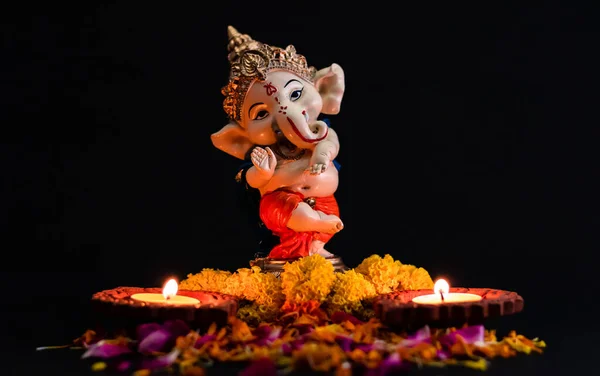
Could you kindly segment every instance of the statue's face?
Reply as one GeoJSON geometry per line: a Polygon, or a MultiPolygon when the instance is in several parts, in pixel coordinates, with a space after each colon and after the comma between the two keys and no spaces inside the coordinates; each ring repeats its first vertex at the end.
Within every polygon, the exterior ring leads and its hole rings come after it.
{"type": "Polygon", "coordinates": [[[339,112],[345,87],[343,70],[338,64],[317,71],[312,83],[287,70],[274,70],[269,72],[264,81],[256,81],[251,84],[244,98],[239,121],[233,120],[211,135],[212,142],[218,148],[240,159],[246,158],[248,152],[256,145],[265,146],[282,143],[292,144],[299,148],[310,149],[328,136],[328,128],[325,122],[316,120],[320,114],[333,115],[339,112]]]}
{"type": "Polygon", "coordinates": [[[328,130],[323,122],[316,123],[317,118],[321,112],[323,105],[321,96],[313,84],[288,71],[282,70],[270,71],[265,81],[256,81],[250,86],[243,103],[240,125],[247,130],[249,139],[258,145],[270,145],[282,140],[284,138],[299,148],[311,148],[326,137],[328,130]]]}

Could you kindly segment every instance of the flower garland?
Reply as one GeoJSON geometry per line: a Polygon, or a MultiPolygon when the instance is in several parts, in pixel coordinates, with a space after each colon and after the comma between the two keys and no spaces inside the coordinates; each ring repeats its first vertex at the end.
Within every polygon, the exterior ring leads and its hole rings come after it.
{"type": "Polygon", "coordinates": [[[343,311],[357,316],[362,319],[369,319],[374,315],[370,307],[371,300],[378,295],[396,290],[428,289],[433,288],[433,282],[428,272],[424,269],[395,260],[388,254],[382,256],[375,254],[366,258],[356,268],[336,273],[332,264],[321,255],[310,255],[285,264],[279,278],[269,273],[262,273],[259,267],[241,268],[233,273],[225,271],[206,268],[195,274],[188,274],[187,279],[182,280],[178,286],[183,290],[196,290],[218,292],[235,296],[241,300],[238,312],[238,318],[255,325],[265,321],[270,321],[282,314],[298,311],[305,312],[319,308],[330,314],[337,311],[343,311]]]}

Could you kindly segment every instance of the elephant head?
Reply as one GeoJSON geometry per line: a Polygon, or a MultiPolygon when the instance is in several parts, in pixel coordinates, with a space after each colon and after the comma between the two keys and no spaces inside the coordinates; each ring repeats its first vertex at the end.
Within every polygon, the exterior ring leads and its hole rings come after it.
{"type": "Polygon", "coordinates": [[[254,145],[272,145],[278,143],[286,143],[290,146],[302,149],[312,149],[318,143],[328,137],[329,130],[326,123],[317,119],[320,114],[334,115],[339,112],[345,87],[344,72],[337,63],[319,70],[308,66],[304,56],[297,54],[295,48],[291,45],[284,49],[267,45],[254,40],[247,35],[243,35],[230,26],[228,30],[229,38],[229,60],[231,65],[230,82],[221,90],[225,98],[223,106],[229,118],[229,122],[210,137],[215,147],[240,159],[244,159],[254,145]]]}

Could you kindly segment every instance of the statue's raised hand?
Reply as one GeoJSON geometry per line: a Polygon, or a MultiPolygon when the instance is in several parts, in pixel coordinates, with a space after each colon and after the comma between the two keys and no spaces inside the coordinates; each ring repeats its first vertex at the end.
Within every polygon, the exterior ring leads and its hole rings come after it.
{"type": "Polygon", "coordinates": [[[275,170],[277,164],[277,160],[275,155],[272,150],[268,147],[264,148],[259,147],[255,147],[251,153],[251,160],[253,164],[260,174],[262,175],[271,177],[275,170]]]}
{"type": "Polygon", "coordinates": [[[312,156],[307,171],[313,174],[317,175],[323,173],[327,168],[331,161],[327,152],[316,151],[312,156]]]}

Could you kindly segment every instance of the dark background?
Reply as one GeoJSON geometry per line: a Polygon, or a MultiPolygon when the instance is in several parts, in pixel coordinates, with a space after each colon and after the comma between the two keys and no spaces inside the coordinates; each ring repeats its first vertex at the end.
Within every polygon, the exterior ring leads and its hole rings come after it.
{"type": "Polygon", "coordinates": [[[259,3],[219,1],[209,7],[197,4],[148,4],[40,6],[2,12],[1,98],[2,224],[2,289],[9,293],[3,309],[12,319],[7,338],[42,346],[67,342],[85,330],[88,300],[94,292],[119,286],[160,286],[169,275],[181,278],[205,268],[234,270],[246,266],[256,250],[252,230],[239,206],[234,178],[239,161],[211,146],[210,135],[226,123],[220,90],[227,82],[227,24],[265,43],[284,47],[291,43],[318,69],[337,62],[346,72],[346,92],[340,114],[330,118],[341,139],[339,201],[346,228],[332,239],[328,248],[352,267],[374,252],[426,268],[433,277],[446,276],[454,286],[489,287],[520,292],[526,302],[525,311],[509,320],[509,326],[530,337],[549,338],[551,366],[595,345],[575,345],[595,332],[596,280],[598,166],[597,67],[598,30],[591,17],[593,9],[554,2],[528,6],[496,2],[407,5],[371,1],[366,4],[259,3]]]}

